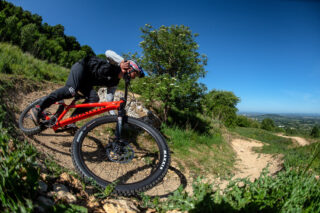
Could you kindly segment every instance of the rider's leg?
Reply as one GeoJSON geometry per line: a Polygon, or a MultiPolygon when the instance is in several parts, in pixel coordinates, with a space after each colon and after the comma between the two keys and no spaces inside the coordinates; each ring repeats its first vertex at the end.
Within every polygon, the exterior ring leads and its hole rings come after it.
{"type": "Polygon", "coordinates": [[[75,96],[76,92],[80,87],[82,82],[86,79],[86,75],[85,70],[82,64],[78,62],[72,66],[72,67],[65,86],[61,88],[58,89],[47,96],[39,105],[40,111],[42,111],[47,108],[51,106],[54,103],[63,99],[71,98],[75,96]]]}
{"type": "MultiPolygon", "coordinates": [[[[115,87],[107,87],[106,100],[108,102],[112,102],[114,100],[114,96],[117,88],[117,86],[113,86],[115,87]]],[[[114,110],[110,110],[112,111],[109,111],[110,115],[114,115],[116,114],[114,110]]]]}
{"type": "MultiPolygon", "coordinates": [[[[84,102],[82,103],[95,103],[99,102],[99,97],[96,91],[91,87],[92,88],[86,87],[88,88],[80,89],[80,92],[86,96],[86,98],[84,102]]],[[[92,109],[93,108],[78,108],[72,113],[71,117],[75,116],[82,113],[86,112],[92,109]]]]}

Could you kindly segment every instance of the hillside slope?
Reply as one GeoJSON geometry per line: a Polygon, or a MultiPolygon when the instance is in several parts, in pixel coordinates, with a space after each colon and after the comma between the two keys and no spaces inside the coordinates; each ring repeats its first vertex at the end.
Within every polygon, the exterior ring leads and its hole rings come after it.
{"type": "MultiPolygon", "coordinates": [[[[306,208],[300,203],[306,203],[306,207],[319,208],[312,200],[320,199],[320,187],[313,175],[296,173],[294,169],[282,172],[272,177],[266,176],[259,177],[263,168],[270,163],[272,173],[277,172],[282,163],[281,159],[271,154],[257,153],[266,147],[272,147],[264,142],[254,141],[225,130],[223,140],[218,141],[210,147],[205,144],[199,144],[195,147],[189,147],[183,159],[178,152],[172,152],[173,160],[167,176],[159,185],[147,192],[151,196],[156,195],[168,197],[163,203],[144,196],[142,200],[120,198],[112,199],[102,191],[93,190],[93,186],[82,184],[75,174],[70,155],[70,145],[73,137],[65,133],[54,134],[52,130],[48,130],[34,137],[22,137],[18,130],[10,131],[17,126],[17,119],[22,110],[33,100],[49,93],[63,84],[65,77],[58,78],[54,76],[67,76],[68,71],[62,67],[49,68],[52,66],[43,61],[35,60],[26,54],[22,54],[19,50],[7,44],[2,44],[0,50],[0,62],[1,68],[0,83],[1,99],[7,112],[0,111],[0,118],[4,113],[7,118],[0,121],[4,128],[9,127],[11,136],[17,139],[17,143],[26,139],[36,147],[39,153],[36,162],[29,162],[29,167],[41,168],[40,182],[47,187],[41,191],[37,188],[33,189],[35,194],[28,198],[37,206],[40,198],[47,199],[58,208],[78,208],[68,205],[71,203],[86,207],[91,212],[118,211],[125,209],[133,212],[156,211],[162,211],[175,209],[201,211],[199,209],[212,210],[213,206],[219,211],[223,211],[227,209],[231,211],[248,210],[260,210],[264,208],[278,210],[287,205],[286,208],[297,208],[295,203],[299,203],[299,209],[306,208]],[[257,179],[252,184],[246,183],[245,187],[239,189],[237,185],[226,186],[229,181],[220,181],[219,177],[228,177],[220,172],[230,171],[230,152],[236,153],[237,162],[231,171],[236,178],[248,177],[252,180],[257,179]],[[283,194],[298,190],[303,183],[308,183],[304,188],[304,193],[312,196],[310,197],[300,196],[296,197],[278,198],[281,194],[279,188],[283,194]],[[220,184],[220,188],[227,187],[226,196],[219,199],[220,193],[212,189],[211,182],[215,185],[220,184]],[[59,197],[61,186],[67,187],[68,193],[64,193],[65,197],[59,197]],[[195,183],[194,179],[201,175],[206,177],[202,181],[195,183]],[[45,74],[48,70],[59,72],[53,75],[45,74]],[[59,82],[55,83],[44,80],[45,75],[51,81],[59,82]],[[184,194],[183,189],[194,196],[184,194]],[[28,72],[33,67],[36,72],[28,72]],[[210,182],[207,186],[201,182],[210,182]],[[12,59],[12,63],[7,62],[7,60],[12,59]],[[222,205],[220,200],[225,200],[222,205]],[[286,200],[292,204],[286,204],[286,200]],[[256,193],[260,193],[260,197],[256,193]]],[[[273,141],[271,146],[279,146],[278,141],[273,141]]],[[[171,137],[168,137],[169,146],[173,146],[171,137]]],[[[28,185],[23,178],[18,179],[28,185]]],[[[25,171],[20,169],[16,172],[25,171]]],[[[9,193],[15,195],[14,191],[9,193]]],[[[0,150],[0,155],[4,154],[0,150]]]]}

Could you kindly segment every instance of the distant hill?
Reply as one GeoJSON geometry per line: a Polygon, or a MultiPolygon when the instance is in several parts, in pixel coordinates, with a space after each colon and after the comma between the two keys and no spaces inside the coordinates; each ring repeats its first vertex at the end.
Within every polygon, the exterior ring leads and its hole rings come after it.
{"type": "Polygon", "coordinates": [[[237,114],[246,116],[255,120],[261,121],[266,118],[270,118],[271,119],[275,122],[276,126],[278,126],[286,128],[291,128],[300,129],[305,131],[309,131],[311,130],[313,126],[318,125],[320,126],[320,114],[302,113],[281,113],[277,114],[261,113],[253,112],[255,113],[247,112],[241,112],[237,114]]]}

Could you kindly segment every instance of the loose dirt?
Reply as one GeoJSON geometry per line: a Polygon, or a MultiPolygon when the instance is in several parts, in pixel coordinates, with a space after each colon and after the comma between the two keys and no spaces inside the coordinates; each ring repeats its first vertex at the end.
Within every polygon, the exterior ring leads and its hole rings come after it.
{"type": "Polygon", "coordinates": [[[256,152],[252,149],[262,147],[264,144],[261,142],[253,140],[233,139],[232,142],[232,146],[236,153],[238,160],[235,166],[237,171],[235,174],[234,178],[244,178],[248,177],[252,181],[260,176],[262,170],[268,166],[268,168],[271,174],[275,173],[281,169],[282,162],[280,157],[276,157],[269,154],[262,154],[256,152]]]}
{"type": "Polygon", "coordinates": [[[277,135],[283,137],[287,138],[292,139],[301,146],[305,146],[310,144],[310,142],[303,138],[295,136],[286,136],[283,134],[279,134],[277,135]]]}

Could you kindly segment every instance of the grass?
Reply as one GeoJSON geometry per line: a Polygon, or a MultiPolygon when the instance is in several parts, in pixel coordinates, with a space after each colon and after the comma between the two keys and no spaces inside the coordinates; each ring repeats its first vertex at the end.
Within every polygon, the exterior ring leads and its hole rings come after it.
{"type": "Polygon", "coordinates": [[[167,141],[172,152],[172,156],[174,160],[178,162],[180,169],[185,169],[183,165],[187,167],[196,174],[209,174],[223,176],[230,174],[233,166],[234,160],[234,153],[231,147],[226,143],[221,134],[222,133],[217,132],[213,134],[202,134],[202,135],[197,132],[190,129],[182,129],[178,127],[170,127],[163,124],[162,131],[167,138],[167,141]]]}
{"type": "MultiPolygon", "coordinates": [[[[245,179],[237,180],[231,183],[222,193],[213,185],[204,183],[199,179],[193,184],[194,194],[190,196],[180,188],[165,201],[143,196],[144,206],[156,209],[158,213],[178,209],[182,211],[199,212],[320,212],[320,185],[313,172],[320,173],[320,156],[315,155],[319,148],[316,143],[302,147],[297,147],[288,139],[276,136],[272,133],[258,129],[242,128],[231,130],[242,136],[262,141],[267,145],[256,151],[272,154],[284,154],[286,169],[273,177],[264,172],[259,179],[252,183],[245,179]],[[313,159],[310,171],[307,168],[313,159]]],[[[37,154],[35,149],[29,143],[17,141],[12,119],[9,113],[12,109],[4,104],[0,104],[0,171],[1,175],[0,188],[0,210],[6,212],[33,212],[33,200],[37,192],[39,173],[35,161],[37,154]]],[[[191,129],[163,126],[162,130],[166,136],[174,159],[183,171],[190,168],[196,174],[212,173],[221,176],[227,175],[231,171],[234,160],[234,154],[231,148],[218,131],[214,133],[201,134],[191,129]]],[[[8,91],[13,89],[18,84],[23,84],[20,88],[29,88],[29,83],[34,84],[30,87],[36,86],[38,81],[64,82],[68,74],[67,70],[58,66],[46,63],[24,54],[17,48],[8,44],[0,43],[0,101],[8,100],[8,91]],[[28,80],[22,78],[17,76],[25,76],[28,80]]],[[[53,207],[55,212],[86,212],[86,209],[75,205],[57,204],[53,207]]],[[[52,175],[57,175],[64,170],[52,162],[46,162],[52,175]]],[[[110,192],[100,192],[104,197],[110,192]]]]}
{"type": "Polygon", "coordinates": [[[199,179],[193,183],[193,192],[192,196],[185,192],[181,188],[178,190],[166,200],[162,201],[145,196],[143,196],[144,207],[154,208],[158,212],[165,212],[169,210],[179,210],[183,212],[320,212],[320,184],[316,177],[311,173],[304,173],[293,169],[280,172],[275,176],[269,176],[266,169],[255,182],[251,182],[247,179],[238,179],[230,182],[224,190],[220,190],[218,185],[212,184],[204,183],[199,179]]]}
{"type": "Polygon", "coordinates": [[[50,64],[45,61],[43,61],[36,59],[32,56],[28,54],[23,53],[19,47],[15,46],[5,43],[0,43],[0,73],[22,76],[26,78],[31,79],[35,81],[51,81],[57,83],[64,83],[68,76],[69,71],[65,68],[54,64],[50,64]]]}

